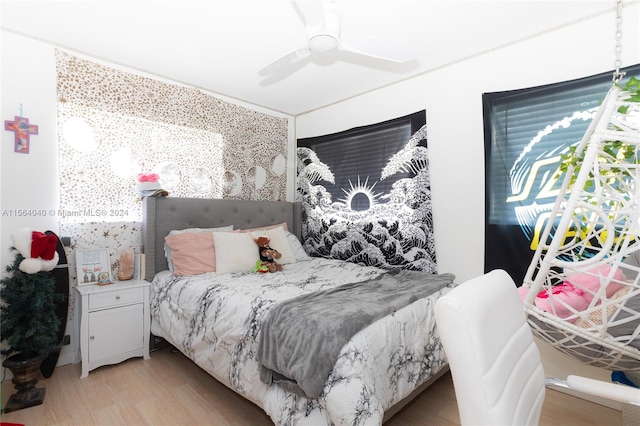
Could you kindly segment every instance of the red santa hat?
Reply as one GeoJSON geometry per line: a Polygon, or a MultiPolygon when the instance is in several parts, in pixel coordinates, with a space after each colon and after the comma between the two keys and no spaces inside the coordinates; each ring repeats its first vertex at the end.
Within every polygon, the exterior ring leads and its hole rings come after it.
{"type": "Polygon", "coordinates": [[[31,274],[43,271],[49,271],[55,268],[58,263],[59,257],[56,249],[57,243],[57,239],[55,235],[48,235],[30,228],[25,227],[19,229],[12,237],[13,246],[25,259],[19,264],[19,269],[26,273],[31,274]]]}

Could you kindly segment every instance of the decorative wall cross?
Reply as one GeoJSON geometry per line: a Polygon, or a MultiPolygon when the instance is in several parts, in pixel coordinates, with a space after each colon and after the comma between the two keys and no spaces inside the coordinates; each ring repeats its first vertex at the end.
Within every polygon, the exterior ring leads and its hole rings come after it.
{"type": "Polygon", "coordinates": [[[5,130],[12,131],[15,133],[15,140],[14,151],[18,153],[23,153],[28,154],[30,146],[30,135],[38,135],[38,125],[29,124],[29,119],[21,116],[15,116],[15,121],[5,120],[5,130]]]}

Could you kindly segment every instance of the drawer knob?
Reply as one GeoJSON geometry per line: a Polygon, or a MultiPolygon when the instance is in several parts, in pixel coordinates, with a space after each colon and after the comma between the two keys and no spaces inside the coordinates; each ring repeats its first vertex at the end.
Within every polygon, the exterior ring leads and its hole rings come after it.
{"type": "Polygon", "coordinates": [[[91,337],[90,335],[90,340],[94,340],[95,338],[95,337],[93,334],[91,337]]]}
{"type": "Polygon", "coordinates": [[[117,295],[116,298],[116,300],[120,300],[120,295],[117,295]]]}

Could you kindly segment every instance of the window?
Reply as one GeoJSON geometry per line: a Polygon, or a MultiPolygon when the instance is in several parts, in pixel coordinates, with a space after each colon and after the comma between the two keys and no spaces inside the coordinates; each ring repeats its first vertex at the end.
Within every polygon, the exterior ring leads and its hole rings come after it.
{"type": "MultiPolygon", "coordinates": [[[[485,129],[486,200],[485,253],[485,270],[500,268],[509,271],[516,282],[521,282],[537,244],[537,237],[541,231],[543,213],[550,211],[556,199],[562,178],[557,176],[560,157],[581,140],[593,118],[602,99],[612,83],[612,71],[594,76],[562,83],[513,91],[483,94],[485,129]]],[[[625,69],[627,77],[640,74],[640,65],[625,69]]]]}
{"type": "MultiPolygon", "coordinates": [[[[381,175],[388,159],[401,150],[413,134],[426,124],[425,111],[370,126],[360,127],[329,135],[298,140],[298,147],[307,147],[313,150],[331,170],[335,177],[335,184],[331,185],[326,182],[324,186],[331,195],[333,201],[341,200],[350,201],[349,206],[352,210],[367,211],[380,195],[389,193],[396,179],[381,179],[381,175]]],[[[410,177],[411,173],[407,171],[393,176],[400,178],[410,177]]]]}

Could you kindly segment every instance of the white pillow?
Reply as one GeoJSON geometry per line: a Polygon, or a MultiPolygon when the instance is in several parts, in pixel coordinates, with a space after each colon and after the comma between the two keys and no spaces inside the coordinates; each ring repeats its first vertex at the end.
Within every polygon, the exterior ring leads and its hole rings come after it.
{"type": "Polygon", "coordinates": [[[241,272],[248,272],[253,270],[259,257],[258,250],[258,246],[248,233],[220,232],[213,232],[216,261],[216,272],[220,273],[241,272]]]}
{"type": "MultiPolygon", "coordinates": [[[[179,230],[171,230],[168,235],[169,236],[185,233],[205,232],[224,231],[233,231],[233,224],[228,226],[213,228],[190,228],[179,230]]],[[[164,247],[165,257],[167,261],[170,272],[174,272],[174,268],[173,263],[171,257],[171,250],[165,240],[164,247]]]]}
{"type": "Polygon", "coordinates": [[[295,263],[296,259],[287,238],[286,232],[283,227],[280,227],[249,232],[254,240],[259,236],[266,235],[270,240],[269,246],[274,249],[280,252],[282,258],[278,259],[274,259],[275,262],[280,264],[295,263]]]}
{"type": "Polygon", "coordinates": [[[303,247],[301,243],[295,235],[290,232],[285,231],[286,236],[296,261],[303,261],[308,260],[311,258],[308,254],[303,247]]]}

